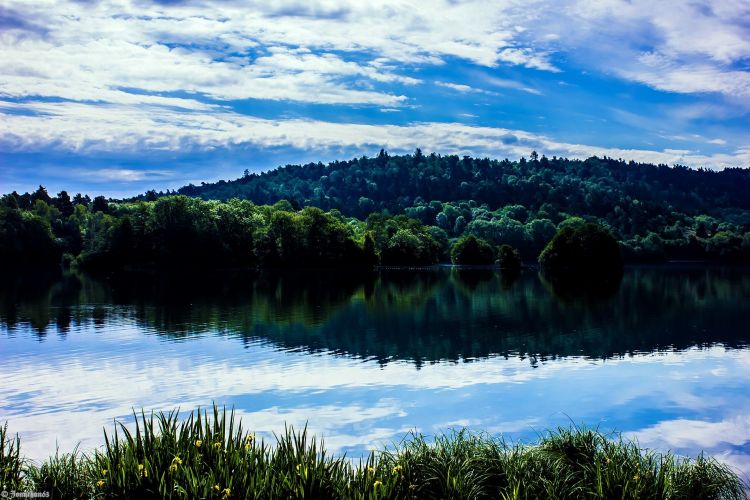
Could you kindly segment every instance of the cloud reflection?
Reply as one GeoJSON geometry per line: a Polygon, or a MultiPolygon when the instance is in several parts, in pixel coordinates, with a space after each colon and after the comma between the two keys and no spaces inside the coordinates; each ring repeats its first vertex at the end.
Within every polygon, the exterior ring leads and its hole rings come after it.
{"type": "Polygon", "coordinates": [[[417,370],[406,361],[383,365],[337,356],[282,351],[259,342],[241,350],[235,338],[200,338],[190,342],[166,343],[153,336],[142,336],[139,342],[118,345],[117,338],[133,338],[132,329],[122,327],[113,332],[96,332],[91,328],[72,330],[64,340],[40,346],[29,333],[4,338],[10,354],[0,362],[0,377],[5,381],[0,391],[1,420],[8,419],[12,430],[21,433],[25,454],[38,460],[55,449],[70,450],[80,441],[84,450],[101,445],[101,427],[111,428],[113,418],[129,421],[133,407],[149,410],[191,409],[216,403],[235,407],[245,423],[265,437],[282,430],[285,423],[300,427],[307,423],[314,434],[324,437],[330,450],[357,457],[371,448],[397,441],[410,429],[432,434],[454,427],[468,426],[517,439],[533,440],[540,430],[572,422],[629,432],[647,446],[692,454],[703,448],[744,467],[741,455],[727,453],[723,443],[741,447],[750,441],[750,397],[733,394],[750,375],[750,351],[726,350],[721,346],[597,361],[573,357],[547,362],[534,368],[523,359],[495,357],[470,363],[436,362],[417,370]],[[690,372],[694,377],[674,376],[674,370],[690,372]]]}

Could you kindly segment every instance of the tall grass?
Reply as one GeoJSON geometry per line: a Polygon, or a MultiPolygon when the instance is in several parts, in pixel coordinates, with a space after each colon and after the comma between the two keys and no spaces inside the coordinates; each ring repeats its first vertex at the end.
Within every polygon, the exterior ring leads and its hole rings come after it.
{"type": "Polygon", "coordinates": [[[7,421],[4,425],[0,426],[0,490],[13,490],[21,487],[24,464],[20,454],[20,440],[18,436],[13,437],[9,437],[7,421]]]}
{"type": "Polygon", "coordinates": [[[481,499],[581,498],[608,499],[747,498],[742,481],[727,466],[701,455],[694,460],[642,450],[636,443],[617,437],[610,439],[594,429],[563,428],[543,434],[535,445],[509,444],[500,439],[463,430],[439,436],[432,441],[413,433],[398,445],[373,453],[356,463],[343,456],[328,456],[322,443],[306,432],[286,428],[271,447],[244,428],[233,412],[213,406],[212,411],[196,410],[181,420],[178,412],[135,415],[135,426],[117,425],[111,433],[105,431],[104,446],[90,454],[73,453],[62,455],[58,453],[40,465],[21,461],[18,439],[7,439],[7,425],[2,428],[3,487],[50,492],[53,498],[194,498],[217,499],[240,498],[340,498],[373,499],[388,498],[481,499]]]}
{"type": "Polygon", "coordinates": [[[92,461],[85,455],[79,453],[77,447],[72,453],[62,454],[58,451],[39,466],[32,465],[26,468],[25,487],[34,491],[43,492],[49,492],[52,498],[92,498],[96,493],[95,484],[92,478],[96,476],[92,461]]]}

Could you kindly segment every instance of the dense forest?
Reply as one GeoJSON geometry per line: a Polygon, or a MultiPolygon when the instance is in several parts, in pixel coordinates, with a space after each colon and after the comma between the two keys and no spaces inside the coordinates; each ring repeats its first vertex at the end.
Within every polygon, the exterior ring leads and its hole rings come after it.
{"type": "Polygon", "coordinates": [[[445,255],[449,240],[441,229],[427,226],[404,215],[392,216],[374,213],[365,221],[344,216],[336,210],[325,212],[315,206],[296,210],[287,200],[270,205],[256,205],[246,200],[206,201],[181,195],[164,197],[148,202],[111,202],[100,197],[88,203],[72,201],[66,191],[51,199],[42,186],[34,194],[21,196],[5,195],[0,203],[0,261],[8,267],[55,267],[62,261],[91,270],[110,270],[153,267],[168,268],[262,267],[267,268],[303,267],[355,267],[371,270],[376,264],[423,266],[438,263],[445,255]]]}
{"type": "MultiPolygon", "coordinates": [[[[423,154],[417,149],[414,155],[391,156],[384,151],[374,158],[361,158],[324,164],[290,165],[260,174],[247,173],[240,179],[196,186],[190,185],[178,190],[179,194],[210,199],[248,199],[259,204],[271,204],[283,199],[295,206],[316,206],[325,210],[336,209],[346,215],[365,219],[370,213],[382,211],[392,214],[404,214],[425,224],[440,228],[451,238],[472,234],[495,245],[506,243],[520,250],[524,261],[533,260],[562,224],[576,216],[607,227],[621,243],[625,259],[746,259],[750,248],[750,170],[737,168],[715,171],[678,166],[656,165],[593,157],[582,160],[540,156],[534,152],[518,161],[423,154]]],[[[140,199],[154,197],[164,193],[149,192],[140,199]]]]}
{"type": "Polygon", "coordinates": [[[592,157],[584,161],[532,155],[516,161],[422,154],[419,149],[412,155],[391,156],[382,150],[376,158],[364,157],[343,162],[290,165],[259,174],[246,173],[240,179],[196,186],[190,185],[173,192],[151,192],[125,201],[60,193],[51,197],[43,187],[32,193],[5,195],[0,202],[0,260],[6,267],[56,265],[62,261],[96,269],[160,266],[223,267],[371,267],[375,265],[426,265],[451,261],[466,264],[497,262],[502,244],[506,255],[516,249],[524,261],[533,261],[557,233],[593,223],[614,236],[626,261],[672,259],[750,261],[750,173],[749,169],[699,170],[592,157]]]}

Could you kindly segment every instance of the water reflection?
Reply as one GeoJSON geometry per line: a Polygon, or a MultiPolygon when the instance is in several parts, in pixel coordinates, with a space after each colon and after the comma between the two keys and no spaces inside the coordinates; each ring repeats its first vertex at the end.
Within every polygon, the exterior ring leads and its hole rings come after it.
{"type": "Polygon", "coordinates": [[[329,448],[357,457],[368,448],[395,440],[414,427],[430,435],[451,426],[467,426],[532,441],[540,430],[572,421],[636,435],[643,445],[690,454],[703,449],[750,473],[750,353],[745,304],[750,296],[750,274],[736,269],[692,268],[628,268],[614,296],[561,295],[531,272],[512,279],[485,270],[393,271],[362,275],[249,273],[218,277],[133,275],[105,279],[70,275],[61,279],[5,280],[0,296],[0,422],[8,419],[12,430],[21,434],[27,456],[40,459],[56,447],[68,451],[80,441],[84,450],[102,444],[101,429],[115,418],[127,420],[132,407],[151,409],[192,408],[214,402],[235,406],[248,424],[263,436],[282,429],[284,424],[305,425],[326,438],[329,448]]]}
{"type": "Polygon", "coordinates": [[[294,273],[253,273],[213,276],[130,275],[100,279],[76,274],[48,282],[16,280],[0,292],[0,322],[11,330],[27,326],[42,340],[50,331],[64,336],[74,324],[104,327],[113,320],[129,317],[140,327],[174,340],[209,334],[238,337],[249,343],[259,339],[289,350],[322,351],[384,362],[406,360],[419,367],[426,363],[487,358],[492,355],[519,356],[534,362],[568,356],[581,356],[604,359],[620,355],[719,343],[733,348],[746,346],[750,336],[745,325],[743,303],[750,294],[750,275],[731,269],[692,268],[639,268],[627,270],[615,294],[595,295],[561,291],[530,271],[513,280],[489,270],[385,271],[378,274],[294,273]]]}

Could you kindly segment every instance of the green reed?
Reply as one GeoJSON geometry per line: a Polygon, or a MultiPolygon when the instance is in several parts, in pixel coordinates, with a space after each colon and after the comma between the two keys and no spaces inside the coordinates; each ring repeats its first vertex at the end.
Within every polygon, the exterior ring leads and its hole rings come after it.
{"type": "Polygon", "coordinates": [[[49,491],[53,498],[182,498],[220,499],[239,498],[344,498],[367,499],[392,498],[498,498],[511,499],[552,498],[637,499],[718,498],[747,498],[746,486],[730,468],[705,455],[690,459],[652,452],[618,436],[610,438],[595,430],[566,427],[541,435],[535,445],[511,444],[488,435],[463,430],[441,435],[430,441],[420,434],[410,434],[400,443],[373,453],[358,462],[328,455],[322,442],[303,431],[286,428],[271,446],[247,430],[233,412],[213,406],[212,410],[195,410],[182,419],[178,412],[134,415],[135,425],[117,424],[112,432],[104,434],[104,446],[90,453],[56,454],[40,465],[22,461],[18,438],[7,438],[7,424],[2,429],[2,486],[12,490],[49,491]]]}
{"type": "Polygon", "coordinates": [[[0,490],[12,490],[17,489],[22,485],[22,480],[24,463],[20,455],[20,439],[17,435],[11,438],[8,433],[8,425],[6,421],[4,425],[0,426],[0,490]]]}

